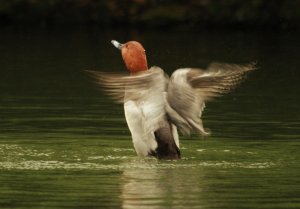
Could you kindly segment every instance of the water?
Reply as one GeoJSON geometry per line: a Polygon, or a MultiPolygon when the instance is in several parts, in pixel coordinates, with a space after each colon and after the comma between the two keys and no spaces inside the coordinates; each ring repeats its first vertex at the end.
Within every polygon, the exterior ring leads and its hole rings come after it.
{"type": "Polygon", "coordinates": [[[300,48],[298,40],[299,34],[289,33],[235,32],[169,32],[103,31],[99,29],[64,29],[42,30],[7,28],[0,33],[0,188],[0,208],[300,208],[299,152],[300,142],[300,116],[299,71],[300,61],[297,54],[300,48]],[[182,154],[183,159],[179,161],[158,161],[152,158],[136,158],[124,118],[122,106],[115,104],[98,89],[83,71],[87,69],[96,69],[106,71],[124,71],[119,52],[111,46],[110,39],[124,40],[133,39],[139,40],[145,44],[150,65],[157,65],[170,72],[180,67],[204,67],[211,61],[246,63],[252,61],[258,61],[259,70],[255,72],[234,92],[207,104],[204,114],[204,125],[212,130],[212,135],[204,138],[194,135],[190,137],[181,137],[182,154]]]}

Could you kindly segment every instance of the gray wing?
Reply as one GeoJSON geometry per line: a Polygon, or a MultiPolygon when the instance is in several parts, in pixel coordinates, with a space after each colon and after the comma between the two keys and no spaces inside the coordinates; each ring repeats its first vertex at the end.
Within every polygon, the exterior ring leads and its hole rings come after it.
{"type": "Polygon", "coordinates": [[[92,71],[88,72],[95,78],[97,82],[116,102],[121,103],[133,104],[134,109],[125,109],[125,113],[126,119],[130,129],[137,132],[146,133],[152,132],[156,130],[165,116],[165,110],[164,91],[165,93],[168,78],[166,76],[163,70],[157,67],[153,67],[148,70],[136,74],[130,75],[115,74],[92,71]],[[132,121],[136,119],[134,114],[129,113],[132,112],[140,112],[139,117],[141,117],[142,125],[141,123],[142,129],[139,127],[131,127],[132,121]]]}
{"type": "Polygon", "coordinates": [[[233,89],[246,77],[247,73],[255,69],[255,64],[243,65],[220,63],[212,63],[206,70],[189,68],[181,69],[176,70],[172,75],[169,82],[166,99],[167,101],[167,112],[171,119],[180,129],[185,134],[189,134],[193,130],[203,135],[209,134],[203,127],[201,116],[203,110],[205,106],[205,102],[210,100],[217,96],[230,92],[233,89]]]}
{"type": "Polygon", "coordinates": [[[87,71],[96,81],[97,84],[101,86],[104,91],[113,98],[116,102],[120,103],[124,103],[129,100],[138,101],[142,101],[151,95],[156,94],[159,92],[161,93],[165,91],[166,85],[166,79],[168,79],[164,74],[163,70],[158,67],[153,67],[147,71],[143,71],[132,75],[128,75],[117,73],[110,73],[95,71],[87,71]]]}

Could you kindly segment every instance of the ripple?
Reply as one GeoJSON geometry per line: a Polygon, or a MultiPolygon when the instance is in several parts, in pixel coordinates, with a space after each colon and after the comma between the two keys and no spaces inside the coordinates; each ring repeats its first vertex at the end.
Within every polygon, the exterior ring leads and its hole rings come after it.
{"type": "MultiPolygon", "coordinates": [[[[219,162],[203,162],[192,164],[194,163],[170,163],[164,162],[160,163],[134,163],[134,162],[115,164],[108,164],[88,162],[67,162],[59,161],[31,160],[26,161],[16,162],[0,162],[0,169],[3,170],[53,170],[57,169],[72,170],[110,170],[139,169],[160,169],[193,168],[201,168],[205,167],[218,168],[237,168],[260,169],[264,169],[276,166],[276,164],[272,162],[248,163],[236,162],[234,163],[225,161],[219,162]]],[[[97,158],[105,161],[107,159],[128,159],[123,157],[119,158],[112,157],[106,156],[101,156],[101,158],[97,158]]]]}
{"type": "MultiPolygon", "coordinates": [[[[97,150],[91,149],[69,149],[55,150],[53,146],[52,149],[43,149],[34,146],[24,147],[12,144],[0,144],[0,170],[54,170],[58,169],[69,170],[115,170],[136,169],[173,169],[196,168],[208,168],[227,169],[234,168],[257,169],[264,169],[274,167],[279,165],[271,161],[260,161],[256,159],[253,161],[249,160],[244,162],[233,160],[202,160],[196,156],[184,157],[178,161],[160,161],[154,158],[140,158],[135,156],[131,156],[123,152],[133,151],[133,149],[121,148],[115,148],[107,151],[106,154],[97,155],[97,150]]],[[[233,153],[231,150],[227,149],[220,150],[225,153],[233,153]]],[[[196,149],[196,152],[206,152],[206,149],[196,149]]]]}

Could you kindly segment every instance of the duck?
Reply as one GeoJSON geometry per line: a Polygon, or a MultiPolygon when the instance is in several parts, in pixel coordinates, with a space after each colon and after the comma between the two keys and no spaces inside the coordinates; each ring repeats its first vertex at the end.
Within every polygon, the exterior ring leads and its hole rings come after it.
{"type": "Polygon", "coordinates": [[[111,96],[113,100],[124,105],[125,118],[130,132],[134,148],[138,156],[144,157],[151,156],[155,157],[161,160],[177,160],[181,158],[179,138],[179,131],[184,135],[189,135],[195,133],[204,136],[210,135],[209,129],[204,128],[203,123],[201,118],[206,102],[224,94],[228,93],[236,87],[241,81],[245,79],[248,73],[256,69],[255,63],[245,64],[235,64],[212,62],[206,69],[198,68],[180,68],[174,71],[171,76],[167,75],[164,70],[157,66],[148,67],[147,59],[145,50],[141,43],[134,41],[129,41],[122,44],[115,40],[110,41],[116,48],[120,50],[123,61],[129,73],[114,73],[95,71],[89,71],[106,93],[111,96]]]}

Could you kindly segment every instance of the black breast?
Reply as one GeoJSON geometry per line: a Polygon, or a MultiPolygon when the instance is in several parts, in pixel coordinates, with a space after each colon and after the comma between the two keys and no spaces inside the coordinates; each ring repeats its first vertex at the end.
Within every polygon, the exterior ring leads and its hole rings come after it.
{"type": "Polygon", "coordinates": [[[165,120],[161,127],[159,129],[154,132],[156,141],[157,141],[158,146],[156,150],[149,155],[151,155],[157,157],[158,159],[175,160],[180,159],[180,151],[175,142],[172,132],[172,127],[170,121],[166,120],[165,120]]]}

